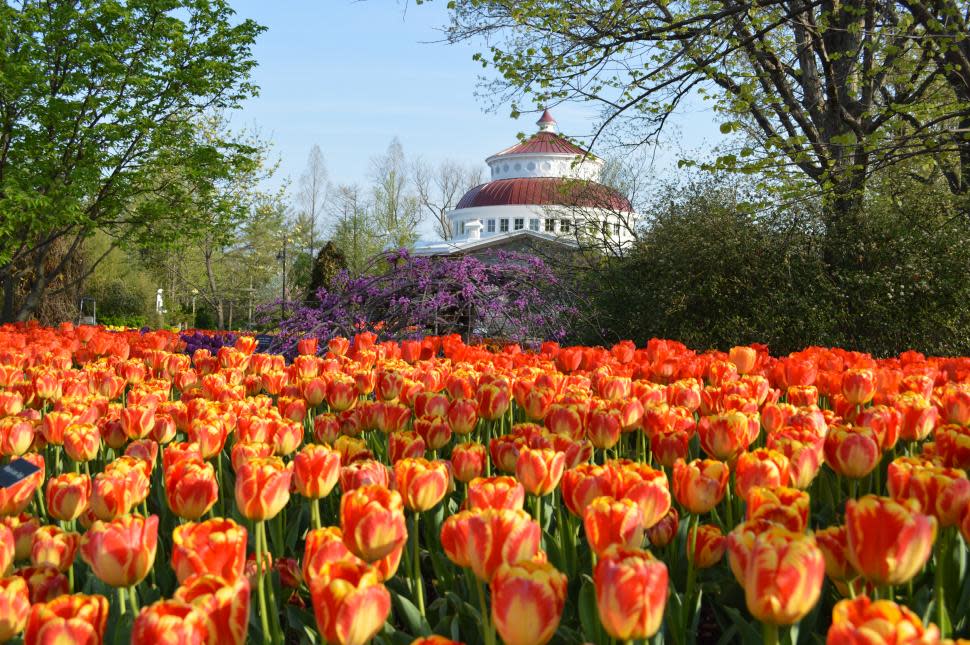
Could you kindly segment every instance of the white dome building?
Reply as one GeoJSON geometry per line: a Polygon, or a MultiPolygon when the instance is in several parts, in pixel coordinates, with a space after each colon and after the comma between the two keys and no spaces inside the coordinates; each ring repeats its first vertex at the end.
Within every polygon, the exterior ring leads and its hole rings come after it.
{"type": "Polygon", "coordinates": [[[497,247],[516,246],[523,242],[538,241],[578,247],[581,240],[588,239],[613,248],[621,248],[632,242],[636,216],[627,198],[610,188],[598,183],[604,162],[559,134],[553,118],[546,109],[537,123],[539,131],[531,138],[486,158],[492,180],[469,190],[447,215],[454,237],[450,240],[422,244],[415,249],[415,255],[442,255],[473,252],[497,247]]]}

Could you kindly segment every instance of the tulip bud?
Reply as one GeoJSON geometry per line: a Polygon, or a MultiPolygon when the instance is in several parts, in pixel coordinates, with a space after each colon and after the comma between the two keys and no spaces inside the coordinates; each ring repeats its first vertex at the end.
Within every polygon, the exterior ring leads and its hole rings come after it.
{"type": "Polygon", "coordinates": [[[292,477],[292,469],[284,464],[278,457],[255,459],[243,464],[237,473],[235,488],[235,498],[237,507],[242,515],[250,520],[261,521],[275,517],[286,506],[290,496],[289,490],[292,477]]]}
{"type": "Polygon", "coordinates": [[[499,634],[506,645],[543,645],[552,639],[558,627],[565,604],[567,587],[567,577],[546,562],[523,561],[515,564],[504,564],[498,568],[491,582],[492,602],[492,619],[499,634]]]}
{"type": "Polygon", "coordinates": [[[59,596],[46,602],[41,602],[32,606],[28,618],[23,641],[28,645],[37,645],[49,643],[103,643],[109,611],[108,601],[104,596],[96,595],[73,594],[59,596]]]}
{"type": "Polygon", "coordinates": [[[404,513],[404,506],[401,494],[379,485],[366,485],[344,493],[340,506],[341,523],[345,544],[350,551],[366,562],[373,562],[383,558],[406,542],[407,536],[404,513]]]}
{"type": "Polygon", "coordinates": [[[533,495],[542,496],[549,494],[557,487],[563,475],[565,464],[565,453],[547,449],[534,449],[526,448],[521,451],[515,467],[516,476],[522,484],[526,491],[533,495]]]}
{"type": "Polygon", "coordinates": [[[173,533],[172,552],[172,566],[179,582],[183,583],[192,576],[212,574],[231,582],[243,576],[245,563],[247,535],[246,528],[229,519],[215,518],[199,523],[189,522],[176,527],[173,533]]]}
{"type": "Polygon", "coordinates": [[[138,643],[157,643],[161,645],[180,645],[184,643],[202,643],[207,638],[206,615],[191,605],[177,600],[161,600],[142,609],[135,619],[132,632],[132,641],[138,643]]]}
{"type": "Polygon", "coordinates": [[[681,460],[675,461],[673,476],[673,491],[678,502],[693,514],[700,515],[708,512],[720,503],[724,496],[730,475],[730,470],[725,463],[713,460],[703,460],[697,459],[688,464],[681,460]]]}
{"type": "Polygon", "coordinates": [[[205,615],[206,645],[241,645],[245,644],[250,610],[250,586],[246,577],[241,576],[232,581],[214,575],[205,574],[193,576],[184,581],[175,593],[175,599],[194,606],[205,615]]]}
{"type": "Polygon", "coordinates": [[[95,575],[103,582],[114,587],[129,587],[143,580],[153,565],[155,559],[158,534],[158,517],[154,515],[147,518],[137,515],[126,515],[110,522],[98,521],[83,535],[80,548],[81,557],[92,569],[95,575]]]}
{"type": "Polygon", "coordinates": [[[13,576],[0,579],[0,642],[5,642],[10,640],[17,634],[23,631],[27,621],[30,610],[30,600],[27,582],[22,577],[13,576]]]}
{"type": "Polygon", "coordinates": [[[76,520],[86,509],[91,496],[92,484],[90,476],[74,473],[67,473],[49,478],[46,489],[46,501],[48,513],[53,519],[64,521],[76,520]]]}
{"type": "Polygon", "coordinates": [[[296,490],[300,495],[309,499],[319,499],[328,496],[338,481],[340,470],[340,454],[324,446],[316,444],[308,444],[293,458],[293,483],[296,490]]]}
{"type": "Polygon", "coordinates": [[[897,643],[928,644],[939,642],[939,629],[934,625],[924,626],[918,616],[908,608],[888,600],[871,601],[867,596],[860,596],[854,599],[840,600],[834,607],[832,613],[832,622],[827,635],[826,645],[837,645],[863,643],[897,643]]]}
{"type": "Polygon", "coordinates": [[[380,631],[390,612],[391,602],[390,595],[373,568],[363,563],[345,562],[326,563],[321,569],[319,577],[310,580],[310,588],[315,617],[321,634],[328,643],[338,643],[342,645],[365,645],[380,631]]]}
{"type": "Polygon", "coordinates": [[[610,548],[617,545],[627,548],[638,548],[642,545],[644,530],[640,508],[634,501],[626,499],[618,500],[608,497],[600,497],[593,500],[584,512],[584,527],[588,542],[593,552],[600,557],[610,548]]]}
{"type": "Polygon", "coordinates": [[[627,641],[650,638],[660,630],[668,593],[668,572],[665,564],[655,559],[646,551],[615,549],[607,554],[598,561],[594,570],[594,583],[599,617],[604,628],[613,639],[627,641]]]}
{"type": "Polygon", "coordinates": [[[928,561],[936,535],[936,522],[934,518],[915,512],[908,506],[883,497],[868,495],[857,500],[850,499],[846,504],[845,521],[848,560],[860,574],[878,585],[896,585],[905,583],[914,577],[928,561]]]}
{"type": "Polygon", "coordinates": [[[478,443],[469,442],[456,445],[451,454],[451,461],[455,479],[462,482],[467,483],[482,475],[488,458],[485,447],[478,443]]]}
{"type": "Polygon", "coordinates": [[[396,487],[401,494],[405,507],[416,512],[423,512],[429,510],[438,504],[444,497],[448,490],[450,482],[450,475],[446,463],[439,461],[429,461],[422,458],[404,459],[397,462],[394,467],[396,487]]]}

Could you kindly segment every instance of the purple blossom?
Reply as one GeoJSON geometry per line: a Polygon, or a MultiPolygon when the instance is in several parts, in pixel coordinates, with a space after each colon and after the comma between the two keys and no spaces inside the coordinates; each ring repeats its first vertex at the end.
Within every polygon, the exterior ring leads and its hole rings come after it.
{"type": "MultiPolygon", "coordinates": [[[[317,337],[324,341],[336,336],[351,336],[362,330],[375,330],[385,340],[457,333],[469,340],[482,337],[494,337],[529,345],[545,339],[562,340],[579,310],[575,297],[561,280],[540,258],[516,253],[500,252],[485,256],[414,257],[403,248],[376,258],[366,274],[354,277],[345,271],[337,275],[329,286],[321,289],[307,302],[288,303],[289,316],[281,324],[277,351],[288,352],[300,337],[317,337]]],[[[271,316],[274,309],[265,311],[271,316]]]]}

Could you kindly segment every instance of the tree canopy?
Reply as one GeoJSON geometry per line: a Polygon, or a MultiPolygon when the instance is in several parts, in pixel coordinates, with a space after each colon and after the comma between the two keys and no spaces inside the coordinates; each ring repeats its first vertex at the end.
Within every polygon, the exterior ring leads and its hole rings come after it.
{"type": "Polygon", "coordinates": [[[0,2],[0,285],[4,291],[0,321],[27,319],[50,291],[65,288],[63,274],[89,238],[99,231],[115,244],[150,239],[154,245],[181,235],[196,209],[186,208],[219,182],[230,178],[254,151],[225,138],[200,136],[201,116],[234,106],[257,91],[248,78],[255,61],[250,50],[262,28],[251,20],[236,20],[226,0],[43,1],[0,2]]]}

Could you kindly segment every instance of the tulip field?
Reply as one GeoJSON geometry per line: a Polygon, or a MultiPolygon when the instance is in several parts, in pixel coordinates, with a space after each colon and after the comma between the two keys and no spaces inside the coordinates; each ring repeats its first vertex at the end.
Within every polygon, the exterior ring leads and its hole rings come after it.
{"type": "Polygon", "coordinates": [[[967,574],[970,504],[970,358],[934,358],[911,351],[890,359],[817,346],[779,358],[757,345],[700,353],[674,341],[652,340],[647,346],[565,347],[549,342],[534,350],[466,345],[458,336],[380,342],[372,332],[324,341],[302,339],[296,357],[258,353],[255,339],[241,334],[217,349],[187,349],[177,332],[18,324],[0,326],[0,611],[0,639],[27,643],[264,643],[536,645],[547,643],[747,643],[912,644],[955,642],[970,635],[970,578],[967,574]]]}

